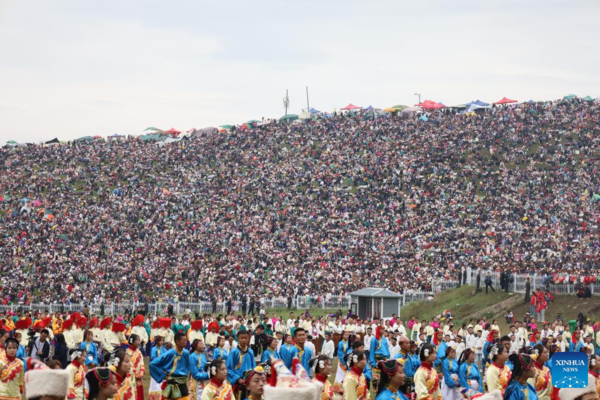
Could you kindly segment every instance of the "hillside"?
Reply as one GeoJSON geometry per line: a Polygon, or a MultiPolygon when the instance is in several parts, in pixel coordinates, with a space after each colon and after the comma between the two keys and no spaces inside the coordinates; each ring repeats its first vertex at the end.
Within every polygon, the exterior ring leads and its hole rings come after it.
{"type": "MultiPolygon", "coordinates": [[[[463,321],[469,318],[480,318],[485,315],[490,320],[497,319],[502,332],[507,332],[509,325],[505,323],[504,314],[511,309],[517,319],[522,319],[529,310],[529,304],[524,302],[523,294],[497,292],[486,295],[485,291],[473,296],[474,286],[465,286],[437,294],[432,302],[422,301],[409,304],[401,309],[402,320],[407,320],[413,315],[421,319],[430,319],[446,310],[452,311],[455,326],[460,326],[463,321]]],[[[550,304],[546,314],[547,319],[555,319],[560,312],[563,320],[567,321],[576,318],[578,313],[582,312],[593,321],[600,320],[600,303],[597,298],[582,300],[572,295],[556,295],[554,302],[550,304]]]]}

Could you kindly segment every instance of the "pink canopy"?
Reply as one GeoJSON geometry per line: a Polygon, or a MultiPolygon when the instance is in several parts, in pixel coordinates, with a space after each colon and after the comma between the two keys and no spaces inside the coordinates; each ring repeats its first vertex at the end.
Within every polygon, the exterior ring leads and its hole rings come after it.
{"type": "Polygon", "coordinates": [[[362,107],[357,106],[350,103],[349,105],[343,108],[340,109],[342,110],[355,110],[362,109],[362,107]]]}
{"type": "Polygon", "coordinates": [[[496,104],[498,105],[502,104],[517,103],[517,100],[512,100],[505,97],[502,98],[502,99],[492,104],[496,104]]]}
{"type": "Polygon", "coordinates": [[[418,106],[424,109],[440,109],[445,107],[443,104],[434,102],[434,101],[429,100],[425,100],[425,101],[419,104],[416,104],[416,106],[418,106]]]}

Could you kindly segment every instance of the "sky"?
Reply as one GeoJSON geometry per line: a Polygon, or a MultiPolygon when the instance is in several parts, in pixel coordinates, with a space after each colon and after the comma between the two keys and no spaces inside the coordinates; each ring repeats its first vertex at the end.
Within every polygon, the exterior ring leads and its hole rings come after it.
{"type": "Polygon", "coordinates": [[[69,0],[0,0],[0,145],[9,140],[28,142],[111,134],[140,135],[146,127],[187,129],[241,123],[251,119],[278,118],[285,114],[282,99],[289,89],[290,113],[300,113],[306,106],[306,89],[308,85],[311,107],[329,112],[351,104],[384,108],[399,104],[414,105],[418,96],[451,105],[478,99],[491,103],[505,96],[517,100],[553,100],[572,93],[582,96],[600,97],[600,2],[596,0],[551,1],[385,0],[258,0],[254,1],[148,0],[115,0],[93,1],[69,0]]]}

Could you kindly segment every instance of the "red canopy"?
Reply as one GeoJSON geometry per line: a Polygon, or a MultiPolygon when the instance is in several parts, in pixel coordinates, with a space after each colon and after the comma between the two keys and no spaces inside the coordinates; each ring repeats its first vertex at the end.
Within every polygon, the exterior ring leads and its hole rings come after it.
{"type": "Polygon", "coordinates": [[[440,109],[445,107],[443,104],[434,102],[434,101],[429,100],[425,100],[425,101],[419,104],[416,104],[416,106],[418,106],[424,109],[440,109]]]}
{"type": "Polygon", "coordinates": [[[502,98],[502,99],[492,104],[498,104],[498,105],[502,104],[517,103],[517,100],[512,100],[505,97],[502,98]]]}
{"type": "Polygon", "coordinates": [[[172,127],[172,128],[163,132],[172,135],[172,137],[176,137],[182,132],[178,131],[172,127]]]}
{"type": "Polygon", "coordinates": [[[355,110],[362,109],[362,107],[357,106],[350,103],[349,105],[343,108],[340,109],[342,110],[355,110]]]}

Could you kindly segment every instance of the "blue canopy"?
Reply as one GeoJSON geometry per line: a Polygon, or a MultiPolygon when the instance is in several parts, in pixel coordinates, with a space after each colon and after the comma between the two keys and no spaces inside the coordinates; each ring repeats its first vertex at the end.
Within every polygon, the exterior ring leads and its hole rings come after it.
{"type": "Polygon", "coordinates": [[[309,111],[311,113],[316,114],[321,112],[319,111],[314,108],[310,108],[309,111]]]}
{"type": "Polygon", "coordinates": [[[373,107],[370,105],[363,110],[373,110],[373,107]]]}
{"type": "Polygon", "coordinates": [[[479,100],[477,100],[466,104],[469,105],[474,105],[482,107],[486,107],[491,105],[489,104],[479,100]]]}

